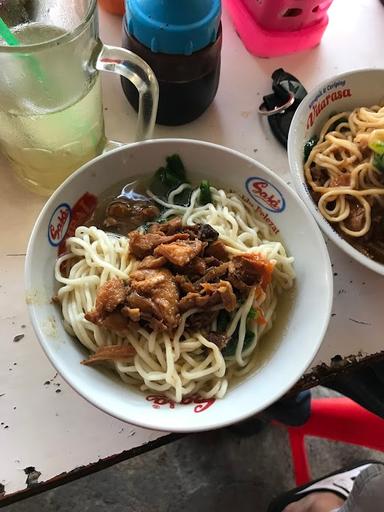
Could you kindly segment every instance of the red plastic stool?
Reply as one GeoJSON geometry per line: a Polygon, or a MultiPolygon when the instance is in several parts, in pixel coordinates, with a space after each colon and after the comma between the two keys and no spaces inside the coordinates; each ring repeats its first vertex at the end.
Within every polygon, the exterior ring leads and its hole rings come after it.
{"type": "MultiPolygon", "coordinates": [[[[297,486],[303,485],[311,480],[310,471],[305,446],[305,436],[311,436],[344,442],[384,451],[384,420],[360,406],[348,398],[326,398],[312,400],[310,418],[305,424],[299,427],[285,427],[288,432],[292,456],[295,478],[297,486]]],[[[275,423],[280,426],[280,423],[275,423]]]]}

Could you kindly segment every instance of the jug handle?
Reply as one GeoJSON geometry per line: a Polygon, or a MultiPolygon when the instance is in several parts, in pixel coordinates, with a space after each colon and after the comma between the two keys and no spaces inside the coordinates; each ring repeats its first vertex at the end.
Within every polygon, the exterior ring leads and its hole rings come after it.
{"type": "Polygon", "coordinates": [[[159,92],[159,86],[155,74],[147,63],[137,55],[128,50],[112,46],[103,45],[102,49],[98,56],[96,63],[96,69],[100,71],[105,71],[121,75],[129,80],[136,88],[139,94],[139,101],[138,116],[135,141],[145,140],[151,138],[153,133],[157,112],[159,92]]]}

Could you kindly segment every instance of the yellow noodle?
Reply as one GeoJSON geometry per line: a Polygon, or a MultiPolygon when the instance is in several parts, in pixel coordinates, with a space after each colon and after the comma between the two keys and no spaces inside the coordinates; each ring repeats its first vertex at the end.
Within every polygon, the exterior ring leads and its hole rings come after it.
{"type": "Polygon", "coordinates": [[[373,153],[368,147],[368,139],[373,130],[380,129],[384,126],[384,107],[374,106],[369,108],[364,107],[358,108],[351,112],[343,112],[333,116],[326,122],[321,131],[318,143],[313,148],[304,166],[305,178],[312,190],[320,195],[317,202],[319,210],[324,217],[330,222],[337,225],[342,232],[349,236],[357,238],[364,236],[369,232],[371,225],[371,207],[375,201],[384,206],[384,175],[373,166],[373,153]],[[364,223],[360,229],[352,229],[346,224],[351,212],[351,199],[364,210],[364,223]],[[347,174],[350,178],[350,184],[337,186],[332,185],[332,179],[336,179],[347,174]],[[319,173],[328,177],[323,185],[319,185],[313,177],[319,173]],[[334,130],[328,133],[328,131],[336,122],[340,121],[334,130]],[[348,118],[348,122],[341,121],[348,118]]]}
{"type": "MultiPolygon", "coordinates": [[[[288,256],[281,242],[274,240],[267,225],[256,217],[252,208],[236,195],[210,187],[214,204],[198,205],[200,189],[193,190],[190,207],[183,207],[174,203],[176,196],[188,187],[182,185],[169,195],[169,203],[150,195],[167,209],[164,216],[180,215],[184,224],[208,223],[217,231],[230,253],[257,252],[275,262],[272,284],[268,286],[267,291],[256,294],[253,288],[245,301],[234,313],[226,334],[233,335],[239,323],[239,337],[234,355],[225,358],[219,348],[202,334],[185,330],[187,317],[202,310],[194,309],[183,314],[178,328],[174,334],[161,333],[133,324],[122,333],[115,333],[86,320],[83,315],[94,308],[98,288],[108,280],[114,277],[127,281],[130,273],[136,269],[137,261],[129,252],[128,239],[106,233],[94,227],[78,227],[74,236],[67,240],[67,253],[59,258],[55,267],[55,278],[62,285],[58,292],[66,329],[73,335],[92,353],[104,345],[131,345],[135,350],[135,354],[127,359],[111,362],[109,366],[118,373],[123,381],[145,392],[159,392],[178,402],[188,395],[198,394],[205,398],[222,398],[227,391],[229,382],[236,372],[244,375],[250,372],[254,366],[252,355],[261,336],[271,327],[277,302],[277,294],[293,285],[295,275],[292,266],[293,258],[288,256]],[[254,338],[248,346],[244,347],[245,332],[248,312],[251,306],[262,309],[267,325],[252,323],[254,338]],[[73,262],[68,275],[64,272],[65,264],[73,262]]],[[[210,309],[219,309],[223,306],[217,306],[210,309]]]]}

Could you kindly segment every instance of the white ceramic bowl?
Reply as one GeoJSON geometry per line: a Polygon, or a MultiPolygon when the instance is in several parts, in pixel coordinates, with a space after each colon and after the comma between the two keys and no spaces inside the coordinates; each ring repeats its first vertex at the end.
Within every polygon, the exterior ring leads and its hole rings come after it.
{"type": "Polygon", "coordinates": [[[198,141],[177,139],[161,139],[137,143],[114,150],[89,162],[70,177],[50,198],[40,214],[32,233],[28,248],[26,263],[26,287],[30,313],[34,329],[45,352],[57,370],[71,386],[90,402],[106,412],[122,420],[149,428],[177,432],[213,429],[236,422],[264,409],[288,391],[301,376],[313,359],[321,343],[329,321],[332,299],[332,280],[329,256],[321,233],[312,217],[299,198],[280,178],[252,159],[224,147],[198,141]],[[195,171],[206,176],[212,184],[218,182],[247,196],[272,225],[277,226],[289,252],[295,259],[297,295],[276,349],[264,366],[228,391],[224,399],[178,404],[173,403],[163,397],[141,394],[127,386],[109,371],[80,365],[86,354],[82,345],[64,331],[60,309],[50,302],[57,289],[53,272],[57,251],[57,245],[63,237],[71,220],[80,218],[79,199],[87,193],[80,202],[81,206],[88,205],[92,194],[97,196],[113,184],[137,175],[150,175],[164,162],[165,157],[174,153],[179,153],[190,176],[195,171]]]}
{"type": "Polygon", "coordinates": [[[361,253],[335,231],[332,225],[322,216],[312,198],[305,180],[303,158],[305,142],[314,135],[318,135],[325,122],[335,113],[352,110],[357,107],[364,106],[368,107],[382,102],[384,98],[384,69],[364,69],[338,75],[323,82],[306,96],[297,109],[291,123],[288,140],[288,155],[291,174],[297,191],[326,235],[337,245],[350,256],[368,268],[384,276],[384,265],[369,258],[361,253]]]}

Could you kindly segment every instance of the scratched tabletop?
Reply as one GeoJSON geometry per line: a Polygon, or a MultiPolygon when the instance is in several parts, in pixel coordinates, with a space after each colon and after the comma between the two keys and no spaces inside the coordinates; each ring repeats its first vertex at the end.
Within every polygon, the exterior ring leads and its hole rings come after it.
{"type": "MultiPolygon", "coordinates": [[[[0,217],[1,226],[0,249],[0,320],[1,332],[0,369],[0,495],[4,504],[152,448],[174,438],[164,433],[142,429],[119,421],[103,413],[85,401],[62,380],[48,361],[34,336],[26,309],[23,276],[25,255],[29,234],[45,199],[29,193],[17,183],[6,163],[1,160],[0,217]]],[[[287,154],[271,135],[267,124],[256,112],[263,95],[270,92],[272,72],[279,66],[296,75],[309,90],[323,80],[340,72],[365,67],[384,67],[384,8],[378,0],[335,0],[330,10],[330,21],[320,46],[312,50],[281,58],[259,59],[247,53],[235,32],[225,11],[223,15],[224,38],[221,79],[216,100],[206,113],[193,123],[180,127],[156,127],[155,137],[181,137],[201,139],[221,144],[238,150],[260,161],[290,183],[287,154]]],[[[379,357],[383,347],[383,316],[384,279],[354,262],[331,243],[327,242],[334,270],[334,301],[331,321],[321,349],[302,381],[303,387],[321,382],[319,368],[337,371],[341,360],[352,366],[373,357],[379,357]]],[[[122,94],[119,78],[108,75],[102,77],[107,137],[129,143],[134,133],[136,116],[122,94]]],[[[108,44],[119,45],[121,38],[121,19],[100,11],[100,28],[102,40],[108,44]]]]}

